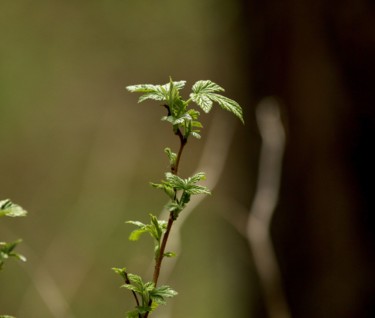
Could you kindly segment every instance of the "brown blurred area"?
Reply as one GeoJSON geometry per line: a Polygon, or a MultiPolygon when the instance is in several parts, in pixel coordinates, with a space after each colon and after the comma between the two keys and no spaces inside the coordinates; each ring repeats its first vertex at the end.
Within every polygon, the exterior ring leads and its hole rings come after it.
{"type": "Polygon", "coordinates": [[[173,271],[167,281],[180,294],[154,317],[240,317],[269,318],[253,259],[241,229],[252,202],[256,184],[260,139],[255,118],[256,105],[263,97],[274,96],[280,102],[283,122],[286,130],[286,143],[279,200],[272,225],[272,236],[280,267],[285,295],[293,318],[369,318],[375,316],[375,278],[374,157],[372,149],[375,135],[375,7],[371,1],[252,0],[238,1],[103,1],[22,1],[0,3],[0,199],[10,198],[30,212],[25,219],[0,219],[0,240],[24,239],[18,250],[29,258],[24,265],[10,260],[0,274],[0,312],[23,318],[122,317],[134,304],[110,268],[126,266],[130,271],[147,276],[152,248],[147,238],[135,244],[127,240],[131,228],[123,221],[139,219],[146,222],[148,213],[159,213],[165,198],[147,185],[149,181],[159,182],[167,165],[163,147],[176,147],[177,143],[168,126],[159,120],[165,113],[150,101],[137,106],[137,98],[123,90],[126,85],[143,83],[164,84],[172,77],[176,80],[187,80],[184,96],[196,80],[210,79],[226,88],[226,96],[237,100],[244,108],[246,126],[242,126],[229,114],[215,109],[210,117],[202,114],[204,126],[202,142],[192,141],[181,163],[182,174],[187,175],[197,169],[221,166],[206,176],[217,180],[213,194],[198,205],[181,229],[181,250],[173,271]],[[213,144],[214,151],[205,160],[204,149],[213,144]]]}
{"type": "Polygon", "coordinates": [[[374,180],[375,176],[373,147],[375,134],[375,7],[371,1],[248,1],[250,15],[249,19],[251,64],[249,73],[252,80],[252,96],[256,100],[266,95],[274,95],[281,99],[284,107],[287,143],[279,207],[276,214],[273,232],[276,250],[280,260],[287,295],[293,317],[371,317],[375,316],[374,297],[375,293],[374,268],[374,180]]]}

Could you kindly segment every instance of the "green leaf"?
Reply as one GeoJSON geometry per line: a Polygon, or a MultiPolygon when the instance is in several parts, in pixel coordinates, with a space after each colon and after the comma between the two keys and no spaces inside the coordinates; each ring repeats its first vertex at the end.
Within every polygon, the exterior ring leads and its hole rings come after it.
{"type": "Polygon", "coordinates": [[[133,241],[137,241],[140,237],[143,234],[148,232],[147,227],[148,226],[138,221],[128,221],[125,223],[135,225],[139,227],[139,229],[134,230],[130,233],[129,238],[129,240],[133,241]]]}
{"type": "Polygon", "coordinates": [[[155,188],[164,190],[164,191],[168,196],[171,200],[173,200],[175,196],[175,191],[173,187],[167,183],[163,182],[161,184],[151,183],[149,184],[155,188]]]}
{"type": "Polygon", "coordinates": [[[184,189],[185,185],[185,181],[183,179],[176,175],[169,172],[166,172],[165,175],[166,180],[168,185],[176,189],[181,190],[179,189],[184,189]]]}
{"type": "Polygon", "coordinates": [[[4,315],[0,315],[0,318],[16,318],[14,316],[4,315]]]}
{"type": "Polygon", "coordinates": [[[142,279],[139,275],[131,274],[130,272],[127,276],[130,282],[130,284],[125,284],[120,287],[122,287],[128,289],[137,293],[141,295],[143,295],[145,289],[144,284],[142,279]]]}
{"type": "Polygon", "coordinates": [[[203,80],[195,83],[192,88],[192,93],[190,94],[190,98],[197,104],[201,107],[203,111],[207,113],[211,110],[213,103],[209,96],[210,93],[221,91],[224,91],[224,89],[215,83],[209,80],[203,80]]]}
{"type": "Polygon", "coordinates": [[[121,287],[125,288],[131,291],[133,291],[137,293],[142,293],[142,290],[138,287],[131,284],[123,284],[121,287]]]}
{"type": "Polygon", "coordinates": [[[169,212],[173,212],[175,216],[179,216],[178,215],[184,208],[185,206],[186,205],[179,202],[169,202],[166,206],[166,208],[169,212]]]}
{"type": "Polygon", "coordinates": [[[1,200],[0,203],[0,216],[19,217],[25,216],[27,215],[27,211],[25,210],[20,206],[11,202],[9,199],[5,199],[7,200],[1,200]]]}
{"type": "Polygon", "coordinates": [[[158,220],[157,217],[151,214],[150,213],[151,221],[151,233],[152,237],[158,241],[160,241],[164,232],[166,231],[167,223],[166,221],[162,220],[158,220]]]}
{"type": "Polygon", "coordinates": [[[194,137],[198,139],[201,139],[201,135],[198,133],[194,131],[191,131],[190,134],[194,137]]]}
{"type": "Polygon", "coordinates": [[[191,177],[188,178],[187,181],[189,184],[192,183],[196,183],[202,180],[205,180],[206,178],[206,176],[204,172],[199,172],[197,173],[191,177]]]}
{"type": "Polygon", "coordinates": [[[198,185],[191,185],[185,190],[188,194],[192,195],[207,194],[211,194],[210,190],[207,187],[198,185]]]}
{"type": "Polygon", "coordinates": [[[138,310],[137,309],[132,311],[127,312],[126,318],[139,318],[139,314],[140,314],[138,310]]]}
{"type": "Polygon", "coordinates": [[[244,123],[243,116],[243,114],[241,106],[235,101],[224,96],[217,94],[210,94],[210,98],[215,102],[216,102],[224,109],[231,112],[240,119],[242,123],[244,123]]]}
{"type": "Polygon", "coordinates": [[[192,92],[190,95],[191,100],[201,107],[204,112],[208,113],[211,109],[214,102],[219,103],[220,107],[226,110],[232,112],[236,116],[244,123],[243,114],[241,106],[235,101],[217,93],[225,90],[223,88],[209,80],[199,81],[194,84],[192,88],[192,92]]]}
{"type": "Polygon", "coordinates": [[[162,285],[164,286],[157,287],[153,289],[150,293],[150,298],[154,301],[159,304],[165,304],[166,300],[166,298],[170,298],[176,296],[178,293],[172,289],[168,286],[166,285],[162,285]]]}
{"type": "Polygon", "coordinates": [[[114,268],[116,267],[112,268],[112,269],[115,273],[119,275],[125,280],[126,278],[126,268],[114,268]]]}
{"type": "Polygon", "coordinates": [[[192,88],[193,93],[198,94],[204,94],[209,93],[222,91],[224,92],[225,91],[224,88],[223,88],[217,84],[209,80],[200,80],[195,83],[192,88]]]}
{"type": "Polygon", "coordinates": [[[23,240],[16,240],[18,241],[10,242],[11,243],[4,242],[0,242],[0,268],[1,270],[3,266],[5,261],[11,257],[12,257],[24,262],[26,261],[26,258],[22,255],[14,252],[15,247],[23,240]]]}
{"type": "Polygon", "coordinates": [[[178,190],[183,190],[193,195],[198,194],[210,194],[210,193],[209,189],[203,186],[196,185],[196,183],[200,181],[205,179],[205,173],[201,172],[198,173],[193,176],[186,179],[183,179],[178,176],[173,174],[167,171],[166,175],[166,179],[169,185],[173,187],[178,190]]]}
{"type": "Polygon", "coordinates": [[[167,148],[164,149],[164,151],[167,155],[169,160],[170,165],[173,166],[175,165],[177,157],[177,154],[171,151],[171,149],[167,147],[167,148]]]}
{"type": "Polygon", "coordinates": [[[160,86],[156,85],[148,84],[141,84],[137,85],[127,86],[126,89],[131,92],[136,92],[147,93],[143,95],[142,94],[138,101],[139,103],[145,100],[150,99],[158,101],[162,101],[166,99],[165,95],[163,91],[161,91],[160,86]]]}
{"type": "Polygon", "coordinates": [[[145,233],[149,233],[155,240],[159,242],[163,233],[165,232],[166,228],[167,222],[162,220],[158,220],[154,215],[150,214],[151,220],[150,224],[145,224],[141,222],[137,221],[127,221],[126,223],[135,225],[139,228],[130,233],[129,239],[133,241],[134,241],[138,240],[141,235],[145,233]]]}
{"type": "Polygon", "coordinates": [[[142,102],[148,99],[159,101],[168,101],[170,98],[170,93],[174,90],[170,88],[174,88],[177,90],[182,89],[187,81],[182,81],[174,82],[170,81],[172,82],[162,85],[145,84],[131,85],[126,87],[127,90],[131,92],[146,93],[141,95],[138,102],[142,102]]]}
{"type": "Polygon", "coordinates": [[[173,252],[165,252],[164,255],[166,257],[170,257],[168,258],[173,257],[174,257],[177,255],[173,252]]]}

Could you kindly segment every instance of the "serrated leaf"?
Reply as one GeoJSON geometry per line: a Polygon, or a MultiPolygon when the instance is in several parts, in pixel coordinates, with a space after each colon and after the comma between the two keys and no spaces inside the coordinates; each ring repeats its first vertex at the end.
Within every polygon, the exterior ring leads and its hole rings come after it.
{"type": "Polygon", "coordinates": [[[186,81],[182,80],[183,81],[170,81],[170,82],[163,85],[161,86],[168,92],[169,92],[171,87],[171,82],[172,84],[177,90],[180,90],[185,87],[186,81]]]}
{"type": "Polygon", "coordinates": [[[135,85],[131,85],[126,87],[127,90],[131,92],[141,92],[145,93],[156,92],[159,85],[147,84],[139,84],[135,85]]]}
{"type": "Polygon", "coordinates": [[[205,113],[209,113],[212,108],[213,104],[212,100],[205,94],[190,94],[190,97],[193,101],[194,102],[201,107],[201,108],[205,113]]]}
{"type": "Polygon", "coordinates": [[[130,273],[128,274],[129,280],[133,283],[142,284],[142,278],[138,275],[130,273]]]}
{"type": "Polygon", "coordinates": [[[11,200],[7,199],[5,200],[1,200],[0,203],[0,218],[1,216],[18,217],[22,217],[27,215],[27,211],[25,210],[20,206],[11,202],[11,200]]]}
{"type": "Polygon", "coordinates": [[[196,183],[200,181],[205,179],[205,175],[202,171],[198,173],[193,176],[186,179],[183,179],[176,175],[169,172],[165,173],[166,181],[162,181],[162,184],[151,184],[155,187],[160,188],[164,188],[169,187],[178,190],[183,190],[190,194],[210,194],[209,189],[203,186],[196,185],[196,183]]]}
{"type": "Polygon", "coordinates": [[[215,92],[224,91],[224,89],[215,83],[209,80],[202,80],[195,83],[192,88],[192,93],[190,94],[190,98],[197,104],[201,107],[204,112],[207,113],[211,110],[213,103],[213,102],[209,96],[209,94],[215,92]]]}
{"type": "Polygon", "coordinates": [[[150,298],[154,301],[159,304],[165,304],[166,300],[166,298],[170,298],[176,296],[178,293],[172,289],[168,286],[166,285],[164,285],[153,289],[150,293],[150,298]]]}
{"type": "Polygon", "coordinates": [[[220,107],[226,110],[232,112],[236,116],[244,123],[243,115],[241,106],[235,101],[215,92],[225,91],[224,89],[215,83],[208,80],[204,81],[199,81],[193,85],[192,91],[193,91],[190,95],[191,100],[201,107],[204,112],[208,113],[211,109],[214,102],[219,103],[220,107]]]}
{"type": "Polygon", "coordinates": [[[183,189],[185,185],[185,183],[183,179],[176,175],[169,172],[165,173],[166,180],[169,186],[170,186],[177,189],[183,189]]]}
{"type": "Polygon", "coordinates": [[[137,286],[135,286],[131,284],[124,284],[120,287],[124,288],[129,289],[127,290],[133,291],[137,293],[142,293],[142,290],[137,286]]]}
{"type": "Polygon", "coordinates": [[[147,93],[139,97],[138,102],[139,103],[143,102],[144,101],[149,99],[151,100],[160,101],[164,101],[166,100],[165,95],[161,92],[154,92],[150,93],[147,93]]]}
{"type": "Polygon", "coordinates": [[[235,101],[224,96],[217,94],[210,94],[210,99],[217,103],[224,109],[231,112],[240,119],[242,123],[244,123],[243,116],[243,114],[241,106],[235,101]]]}
{"type": "Polygon", "coordinates": [[[178,90],[184,87],[186,81],[179,81],[175,82],[171,82],[163,85],[143,84],[131,85],[126,87],[127,90],[131,92],[146,93],[139,97],[138,102],[142,102],[149,99],[159,101],[166,101],[170,99],[171,86],[178,90]]]}
{"type": "Polygon", "coordinates": [[[206,179],[206,176],[204,172],[199,172],[193,175],[193,176],[188,178],[187,180],[189,184],[193,183],[197,183],[198,182],[206,179]]]}
{"type": "Polygon", "coordinates": [[[154,288],[154,283],[152,282],[146,282],[144,285],[144,290],[148,291],[149,292],[153,290],[154,288]]]}
{"type": "Polygon", "coordinates": [[[198,185],[191,185],[185,190],[188,194],[192,195],[205,194],[211,194],[210,190],[206,187],[198,185]]]}
{"type": "Polygon", "coordinates": [[[224,88],[223,88],[217,84],[209,80],[200,80],[195,83],[192,88],[193,93],[197,94],[206,93],[210,93],[214,92],[225,91],[224,88]]]}

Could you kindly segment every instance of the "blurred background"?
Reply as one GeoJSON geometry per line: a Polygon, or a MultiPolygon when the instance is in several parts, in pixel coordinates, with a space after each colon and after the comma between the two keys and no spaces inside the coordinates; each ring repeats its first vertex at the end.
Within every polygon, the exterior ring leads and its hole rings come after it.
{"type": "Polygon", "coordinates": [[[375,6],[370,0],[331,1],[293,0],[179,1],[123,0],[31,1],[1,1],[0,8],[0,199],[10,198],[30,212],[25,219],[0,219],[0,240],[24,239],[18,250],[29,259],[25,264],[10,260],[0,274],[0,312],[23,318],[50,318],[123,317],[133,306],[133,300],[111,268],[126,266],[130,272],[149,276],[152,245],[147,237],[136,243],[127,241],[132,226],[123,223],[128,220],[148,221],[148,213],[158,214],[166,202],[163,195],[149,186],[149,181],[159,182],[168,166],[163,147],[177,148],[178,144],[168,125],[160,122],[164,109],[151,102],[137,103],[138,97],[125,91],[127,85],[144,83],[163,84],[172,76],[174,80],[186,80],[185,97],[196,80],[209,79],[226,88],[225,95],[239,102],[244,108],[246,126],[229,113],[216,109],[208,116],[202,114],[204,128],[202,141],[190,141],[181,163],[181,174],[185,177],[197,170],[205,170],[214,195],[197,202],[175,234],[180,246],[177,258],[164,260],[170,268],[160,280],[172,286],[180,294],[153,316],[161,318],[172,317],[305,317],[375,317],[375,265],[374,169],[375,93],[375,6]],[[255,115],[258,103],[267,96],[275,96],[287,139],[282,163],[279,197],[271,224],[271,234],[279,267],[281,291],[289,315],[271,311],[248,241],[245,226],[256,193],[262,141],[255,115]]]}

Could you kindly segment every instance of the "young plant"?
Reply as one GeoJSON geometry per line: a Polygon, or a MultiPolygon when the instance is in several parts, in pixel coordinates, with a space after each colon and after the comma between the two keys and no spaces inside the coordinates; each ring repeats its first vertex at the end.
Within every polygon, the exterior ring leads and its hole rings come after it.
{"type": "Polygon", "coordinates": [[[131,291],[136,304],[135,309],[127,313],[127,318],[147,318],[152,311],[160,304],[165,304],[167,298],[174,297],[178,293],[166,285],[158,286],[159,275],[164,257],[172,257],[174,253],[166,250],[167,243],[173,224],[189,202],[192,195],[210,194],[210,190],[198,183],[205,179],[205,172],[199,172],[188,178],[183,178],[178,175],[181,156],[190,137],[200,139],[200,130],[203,126],[199,120],[200,112],[189,106],[193,103],[206,113],[210,112],[214,103],[218,104],[222,108],[232,113],[244,123],[242,109],[238,103],[220,94],[224,89],[210,80],[202,80],[195,83],[187,100],[182,99],[180,91],[185,85],[186,81],[174,81],[170,79],[169,83],[162,85],[143,84],[128,86],[126,90],[143,94],[139,98],[139,103],[149,99],[159,102],[165,108],[167,113],[162,119],[172,125],[172,131],[179,139],[180,143],[178,151],[174,153],[169,147],[164,150],[169,160],[170,170],[165,173],[165,178],[159,183],[151,183],[152,187],[162,190],[167,196],[169,200],[165,208],[169,211],[169,220],[160,220],[150,213],[150,224],[145,224],[138,221],[130,221],[126,222],[137,227],[130,235],[129,239],[136,242],[143,233],[148,233],[154,241],[154,271],[152,281],[144,282],[140,276],[129,273],[126,268],[112,268],[115,272],[121,276],[125,283],[121,286],[131,291]]]}
{"type": "MultiPolygon", "coordinates": [[[[26,258],[22,255],[14,252],[15,247],[22,241],[20,239],[13,242],[7,243],[9,242],[0,242],[0,271],[2,270],[5,262],[10,258],[14,258],[18,259],[22,261],[26,261],[26,258]]],[[[18,205],[13,203],[8,199],[4,200],[0,200],[0,217],[6,216],[11,217],[19,217],[26,216],[27,212],[23,208],[18,205]]],[[[15,318],[8,315],[1,315],[0,313],[0,318],[15,318]]]]}
{"type": "MultiPolygon", "coordinates": [[[[0,270],[2,270],[4,265],[5,261],[12,257],[18,259],[22,261],[26,261],[25,257],[19,254],[14,252],[15,247],[23,240],[19,239],[11,243],[4,242],[0,242],[0,270]]],[[[26,216],[27,212],[20,206],[13,203],[8,199],[0,201],[0,217],[6,216],[11,217],[19,217],[26,216]]]]}

